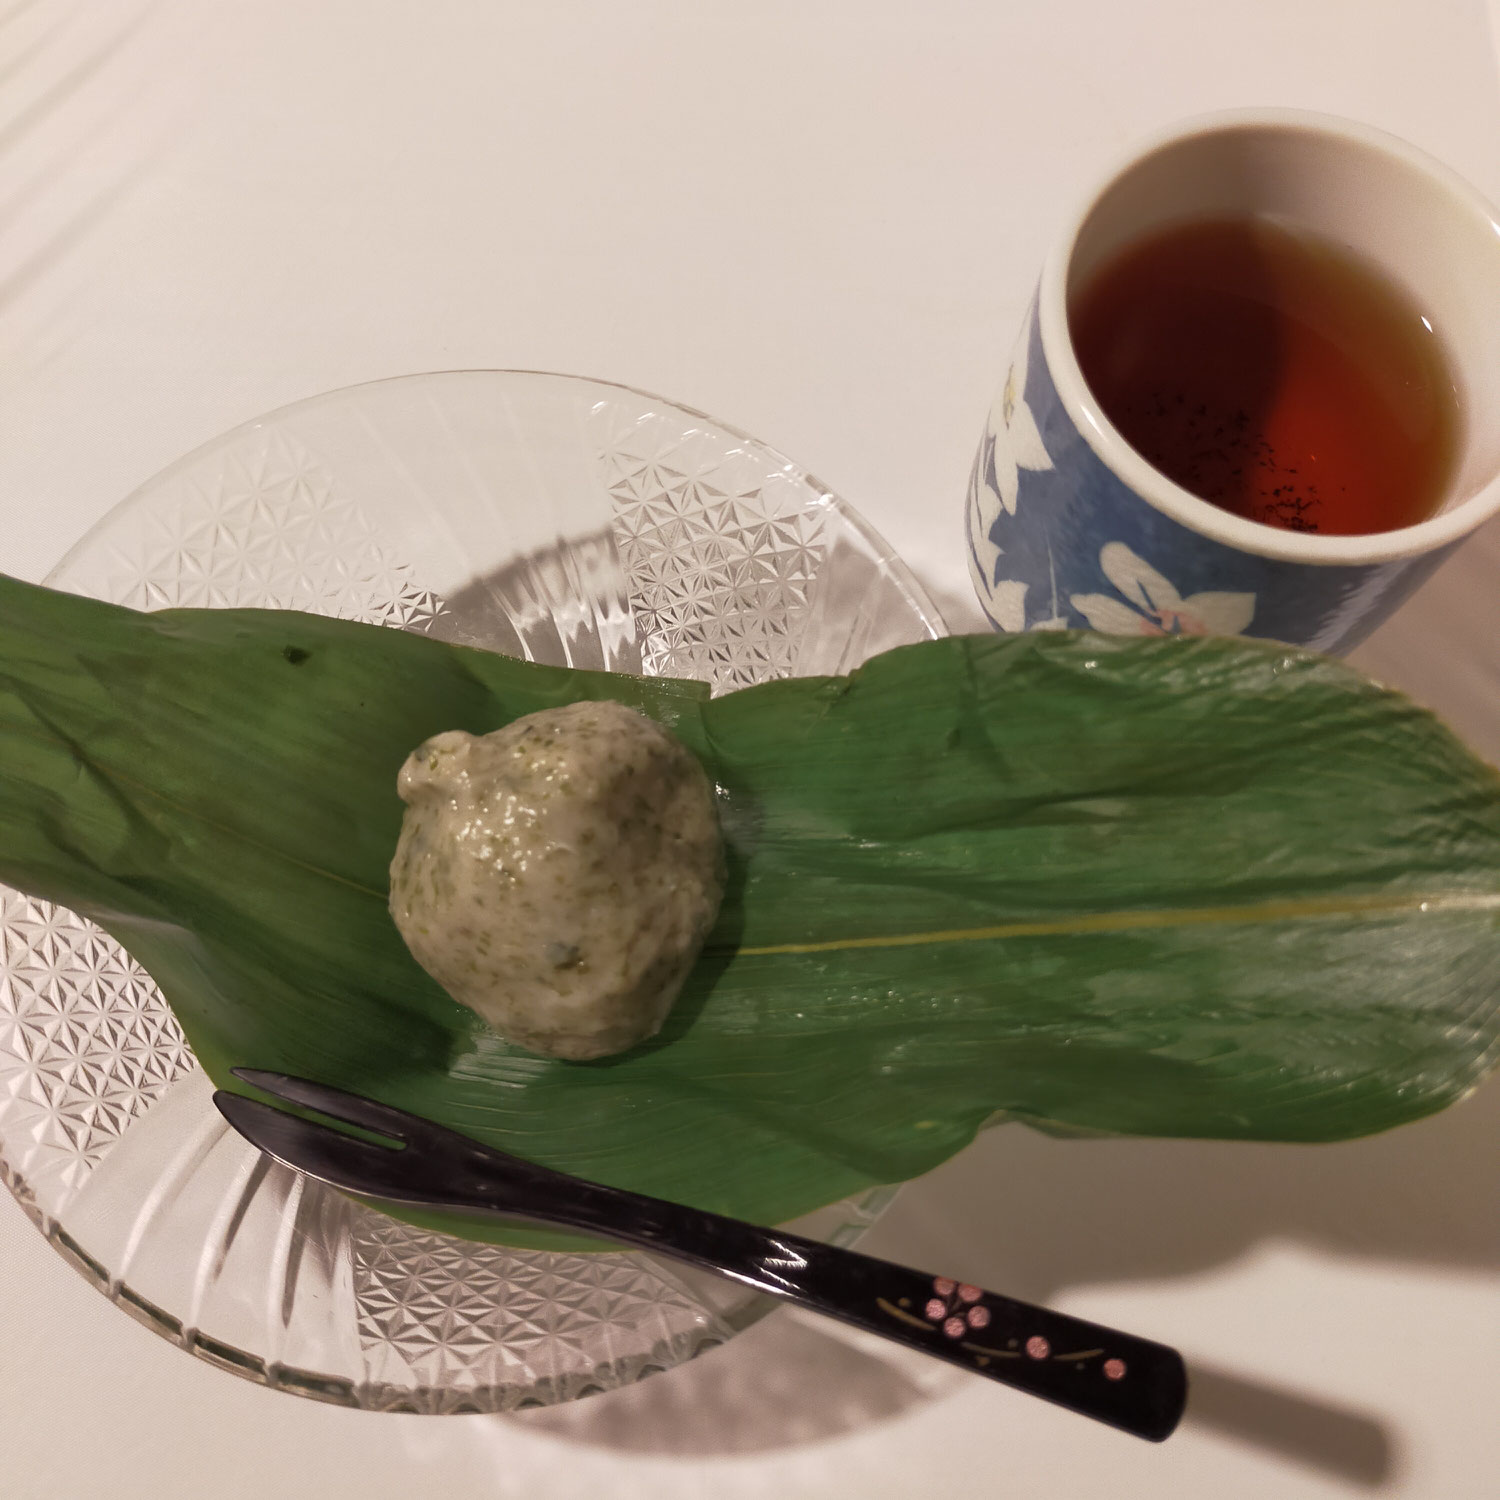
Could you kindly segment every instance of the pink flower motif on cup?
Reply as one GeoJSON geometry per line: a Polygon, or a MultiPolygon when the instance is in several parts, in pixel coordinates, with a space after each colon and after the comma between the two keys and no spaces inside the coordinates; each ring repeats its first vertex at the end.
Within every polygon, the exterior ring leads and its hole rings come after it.
{"type": "Polygon", "coordinates": [[[942,1321],[948,1310],[947,1305],[942,1299],[934,1298],[927,1303],[924,1311],[927,1318],[934,1322],[942,1321]]]}
{"type": "Polygon", "coordinates": [[[1123,598],[1102,594],[1071,594],[1071,606],[1083,615],[1091,629],[1111,634],[1138,635],[1237,635],[1247,630],[1256,609],[1255,593],[1203,592],[1183,598],[1177,588],[1122,541],[1107,542],[1100,552],[1100,570],[1123,598]]]}
{"type": "Polygon", "coordinates": [[[961,1317],[951,1316],[943,1324],[943,1331],[948,1338],[955,1339],[961,1337],[966,1330],[966,1323],[961,1317]]]}
{"type": "Polygon", "coordinates": [[[942,1277],[934,1278],[933,1287],[938,1296],[946,1299],[954,1293],[956,1285],[953,1280],[942,1277]]]}
{"type": "Polygon", "coordinates": [[[960,1301],[966,1303],[973,1303],[978,1301],[982,1294],[981,1289],[969,1284],[962,1284],[957,1289],[957,1295],[960,1301]]]}
{"type": "Polygon", "coordinates": [[[966,1316],[969,1328],[982,1329],[990,1323],[990,1313],[988,1309],[982,1306],[974,1306],[969,1308],[966,1316]]]}
{"type": "Polygon", "coordinates": [[[1117,1381],[1123,1378],[1127,1369],[1125,1362],[1117,1358],[1107,1359],[1102,1368],[1106,1378],[1112,1381],[1117,1381]]]}
{"type": "Polygon", "coordinates": [[[1051,1351],[1049,1341],[1042,1336],[1036,1335],[1028,1339],[1025,1345],[1025,1353],[1034,1360],[1043,1360],[1049,1357],[1051,1351]]]}

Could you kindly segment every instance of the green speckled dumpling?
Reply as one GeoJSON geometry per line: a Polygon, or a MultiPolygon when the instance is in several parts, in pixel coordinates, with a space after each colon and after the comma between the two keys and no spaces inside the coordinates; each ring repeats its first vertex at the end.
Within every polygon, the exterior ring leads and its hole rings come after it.
{"type": "Polygon", "coordinates": [[[585,1060],[624,1051],[658,1032],[716,917],[723,890],[723,851],[710,782],[693,754],[653,721],[614,701],[583,701],[525,716],[484,737],[453,730],[430,738],[406,760],[397,787],[407,807],[390,875],[390,911],[411,952],[433,978],[509,1040],[539,1054],[585,1060]]]}

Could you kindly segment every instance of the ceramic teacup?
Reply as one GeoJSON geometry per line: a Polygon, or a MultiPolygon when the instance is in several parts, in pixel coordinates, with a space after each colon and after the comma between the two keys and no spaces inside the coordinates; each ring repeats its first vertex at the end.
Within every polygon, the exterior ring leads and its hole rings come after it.
{"type": "Polygon", "coordinates": [[[1453,172],[1413,147],[1373,128],[1303,111],[1256,110],[1199,118],[1166,130],[1113,171],[1069,223],[1046,263],[1004,384],[992,408],[971,477],[967,509],[968,556],[980,604],[1001,631],[1089,628],[1115,633],[1247,634],[1335,652],[1351,648],[1392,612],[1466,535],[1500,510],[1500,214],[1453,172]],[[1085,382],[1069,336],[1068,298],[1102,262],[1124,247],[1175,222],[1247,215],[1270,216],[1350,248],[1409,292],[1442,336],[1457,388],[1461,445],[1445,498],[1432,518],[1393,531],[1323,536],[1284,530],[1231,514],[1175,485],[1130,447],[1103,412],[1085,382]]]}

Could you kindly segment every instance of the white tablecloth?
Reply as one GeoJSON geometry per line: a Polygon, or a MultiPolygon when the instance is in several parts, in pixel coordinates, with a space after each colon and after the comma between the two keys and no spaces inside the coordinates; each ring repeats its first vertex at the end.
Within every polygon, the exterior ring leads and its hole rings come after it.
{"type": "MultiPolygon", "coordinates": [[[[740,0],[154,0],[6,0],[0,27],[0,569],[35,579],[113,502],[188,448],[261,411],[329,387],[415,370],[478,365],[588,373],[662,392],[753,431],[801,461],[864,511],[920,573],[958,628],[978,626],[961,559],[961,494],[978,429],[1041,256],[1068,202],[1124,141],[1177,115],[1239,103],[1290,104],[1355,115],[1409,136],[1500,197],[1500,85],[1484,0],[740,0]]],[[[611,1396],[512,1418],[406,1419],[329,1409],[256,1388],[189,1359],[114,1311],[52,1253],[9,1200],[0,1201],[0,1494],[19,1500],[109,1497],[718,1496],[1412,1497],[1446,1500],[1499,1494],[1500,1090],[1492,1086],[1442,1117],[1368,1142],[1319,1149],[1148,1142],[1060,1143],[1006,1128],[907,1190],[868,1247],[1175,1342],[1195,1365],[1196,1402],[1179,1436],[1155,1449],[924,1361],[834,1337],[823,1325],[781,1315],[692,1365],[611,1396]]],[[[1455,558],[1358,659],[1431,700],[1492,757],[1500,760],[1500,531],[1455,558]]]]}

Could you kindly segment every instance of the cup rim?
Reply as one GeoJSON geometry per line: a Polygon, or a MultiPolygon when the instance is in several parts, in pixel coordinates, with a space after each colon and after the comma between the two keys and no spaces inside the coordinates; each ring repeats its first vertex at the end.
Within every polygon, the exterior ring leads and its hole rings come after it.
{"type": "Polygon", "coordinates": [[[1322,536],[1293,532],[1230,514],[1173,482],[1135,451],[1105,415],[1086,384],[1072,346],[1067,317],[1067,275],[1084,225],[1105,193],[1131,168],[1159,150],[1191,138],[1250,127],[1303,132],[1354,142],[1396,159],[1432,179],[1464,213],[1486,220],[1500,237],[1500,211],[1455,171],[1410,143],[1377,128],[1330,114],[1286,108],[1249,108],[1199,114],[1166,126],[1118,157],[1078,206],[1044,263],[1038,294],[1038,321],[1049,372],[1066,411],[1095,455],[1149,505],[1191,530],[1240,551],[1277,560],[1324,566],[1374,564],[1412,558],[1459,541],[1500,510],[1500,473],[1465,501],[1424,521],[1390,531],[1353,535],[1322,536]]]}

